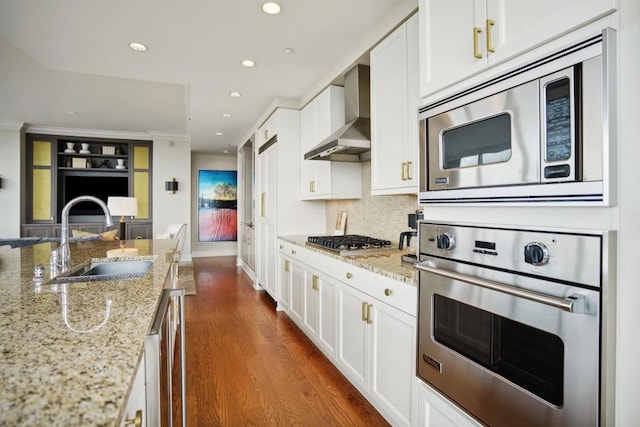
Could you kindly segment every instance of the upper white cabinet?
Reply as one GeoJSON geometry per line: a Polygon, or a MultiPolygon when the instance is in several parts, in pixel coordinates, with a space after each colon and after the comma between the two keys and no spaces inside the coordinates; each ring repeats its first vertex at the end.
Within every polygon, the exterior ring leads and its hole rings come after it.
{"type": "Polygon", "coordinates": [[[381,195],[417,193],[418,189],[418,128],[417,109],[419,105],[418,26],[418,16],[414,15],[372,50],[370,55],[371,69],[371,135],[372,141],[371,162],[371,191],[373,195],[381,195]]]}
{"type": "Polygon", "coordinates": [[[530,1],[486,0],[450,0],[445,2],[436,0],[420,0],[419,6],[420,24],[420,91],[422,98],[431,95],[468,77],[513,57],[616,10],[616,0],[572,0],[560,1],[548,0],[530,1]]]}
{"type": "Polygon", "coordinates": [[[301,110],[301,139],[302,151],[301,160],[302,180],[301,195],[303,200],[349,199],[361,197],[361,167],[360,163],[327,161],[321,160],[304,160],[304,154],[345,124],[345,111],[344,88],[337,86],[329,86],[301,110]]]}

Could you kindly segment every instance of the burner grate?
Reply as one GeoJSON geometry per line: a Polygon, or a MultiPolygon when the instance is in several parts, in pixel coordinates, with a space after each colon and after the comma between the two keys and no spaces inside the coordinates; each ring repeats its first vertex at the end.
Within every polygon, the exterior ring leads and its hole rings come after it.
{"type": "Polygon", "coordinates": [[[335,236],[308,236],[308,242],[314,245],[322,247],[342,254],[347,253],[350,251],[361,251],[371,249],[380,249],[391,248],[391,241],[387,240],[379,239],[366,236],[351,234],[353,235],[335,236]]]}

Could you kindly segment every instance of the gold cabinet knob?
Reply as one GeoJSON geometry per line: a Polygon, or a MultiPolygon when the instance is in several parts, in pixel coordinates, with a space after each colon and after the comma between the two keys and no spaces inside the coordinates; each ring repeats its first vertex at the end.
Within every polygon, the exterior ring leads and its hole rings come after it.
{"type": "Polygon", "coordinates": [[[295,250],[291,250],[291,254],[294,255],[296,254],[296,251],[295,250]]]}
{"type": "Polygon", "coordinates": [[[388,288],[387,287],[384,291],[385,296],[390,296],[392,294],[392,290],[388,288]]]}
{"type": "Polygon", "coordinates": [[[351,279],[353,277],[351,273],[349,272],[346,273],[346,278],[349,279],[351,279]]]}
{"type": "Polygon", "coordinates": [[[127,426],[132,425],[135,427],[142,427],[142,410],[137,410],[133,419],[126,419],[124,423],[127,426]]]}

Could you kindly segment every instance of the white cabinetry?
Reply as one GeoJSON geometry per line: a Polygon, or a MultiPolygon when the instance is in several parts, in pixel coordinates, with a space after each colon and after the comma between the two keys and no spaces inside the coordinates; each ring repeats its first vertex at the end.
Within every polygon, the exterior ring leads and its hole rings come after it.
{"type": "Polygon", "coordinates": [[[135,378],[130,390],[125,410],[120,425],[121,427],[133,425],[131,422],[139,419],[142,426],[146,425],[146,400],[145,377],[145,370],[144,357],[142,357],[136,373],[135,378]]]}
{"type": "Polygon", "coordinates": [[[280,253],[283,269],[288,268],[286,274],[290,288],[291,301],[287,314],[379,411],[392,425],[411,426],[413,387],[415,381],[415,358],[416,306],[417,290],[414,286],[399,282],[308,249],[280,240],[280,253]]]}
{"type": "Polygon", "coordinates": [[[476,421],[456,406],[420,380],[418,380],[417,393],[417,404],[418,408],[417,423],[417,427],[479,427],[483,425],[476,421]]]}
{"type": "Polygon", "coordinates": [[[278,146],[274,144],[258,155],[258,163],[259,177],[257,185],[258,189],[258,204],[256,219],[256,223],[258,246],[257,275],[257,281],[275,300],[276,296],[276,259],[275,255],[276,223],[276,212],[278,152],[278,146]]]}
{"type": "Polygon", "coordinates": [[[337,86],[329,86],[301,110],[301,135],[302,149],[301,162],[302,176],[301,197],[306,200],[344,199],[361,198],[361,163],[327,161],[321,160],[304,160],[304,154],[345,124],[344,88],[337,86]]]}
{"type": "Polygon", "coordinates": [[[442,89],[535,47],[616,10],[616,0],[568,0],[564,1],[544,0],[529,2],[501,0],[450,0],[445,2],[436,0],[420,0],[419,6],[421,41],[420,91],[422,98],[431,95],[442,89]]]}
{"type": "Polygon", "coordinates": [[[372,140],[371,165],[372,172],[371,191],[373,195],[418,193],[418,127],[417,110],[419,103],[418,56],[418,16],[414,15],[372,50],[370,54],[371,71],[371,136],[372,140]]]}
{"type": "MultiPolygon", "coordinates": [[[[280,243],[280,249],[281,261],[283,276],[288,277],[285,285],[285,280],[281,281],[284,286],[288,286],[288,293],[290,297],[290,303],[286,307],[283,303],[283,308],[294,322],[304,331],[329,358],[333,360],[335,356],[336,340],[336,286],[335,281],[304,264],[296,259],[296,249],[286,244],[280,243]]],[[[281,296],[286,292],[282,289],[281,296]]]]}
{"type": "Polygon", "coordinates": [[[414,366],[416,318],[349,286],[340,286],[338,293],[338,342],[337,365],[352,382],[364,388],[387,419],[393,420],[393,424],[409,426],[411,422],[411,393],[414,374],[414,366]]]}
{"type": "Polygon", "coordinates": [[[277,303],[279,299],[278,261],[277,259],[278,249],[277,234],[313,234],[325,232],[325,205],[300,200],[301,161],[300,130],[300,111],[288,109],[278,108],[257,132],[255,146],[257,161],[255,203],[255,217],[256,279],[255,286],[266,290],[277,303]]]}

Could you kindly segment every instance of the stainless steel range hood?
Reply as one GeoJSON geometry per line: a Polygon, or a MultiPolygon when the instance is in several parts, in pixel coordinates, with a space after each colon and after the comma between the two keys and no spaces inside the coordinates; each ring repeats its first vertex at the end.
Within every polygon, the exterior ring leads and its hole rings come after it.
{"type": "Polygon", "coordinates": [[[345,93],[345,118],[346,124],[304,155],[304,159],[311,160],[347,161],[356,162],[370,159],[370,137],[371,133],[370,124],[370,84],[369,67],[365,65],[356,65],[346,73],[344,85],[345,93]]]}

